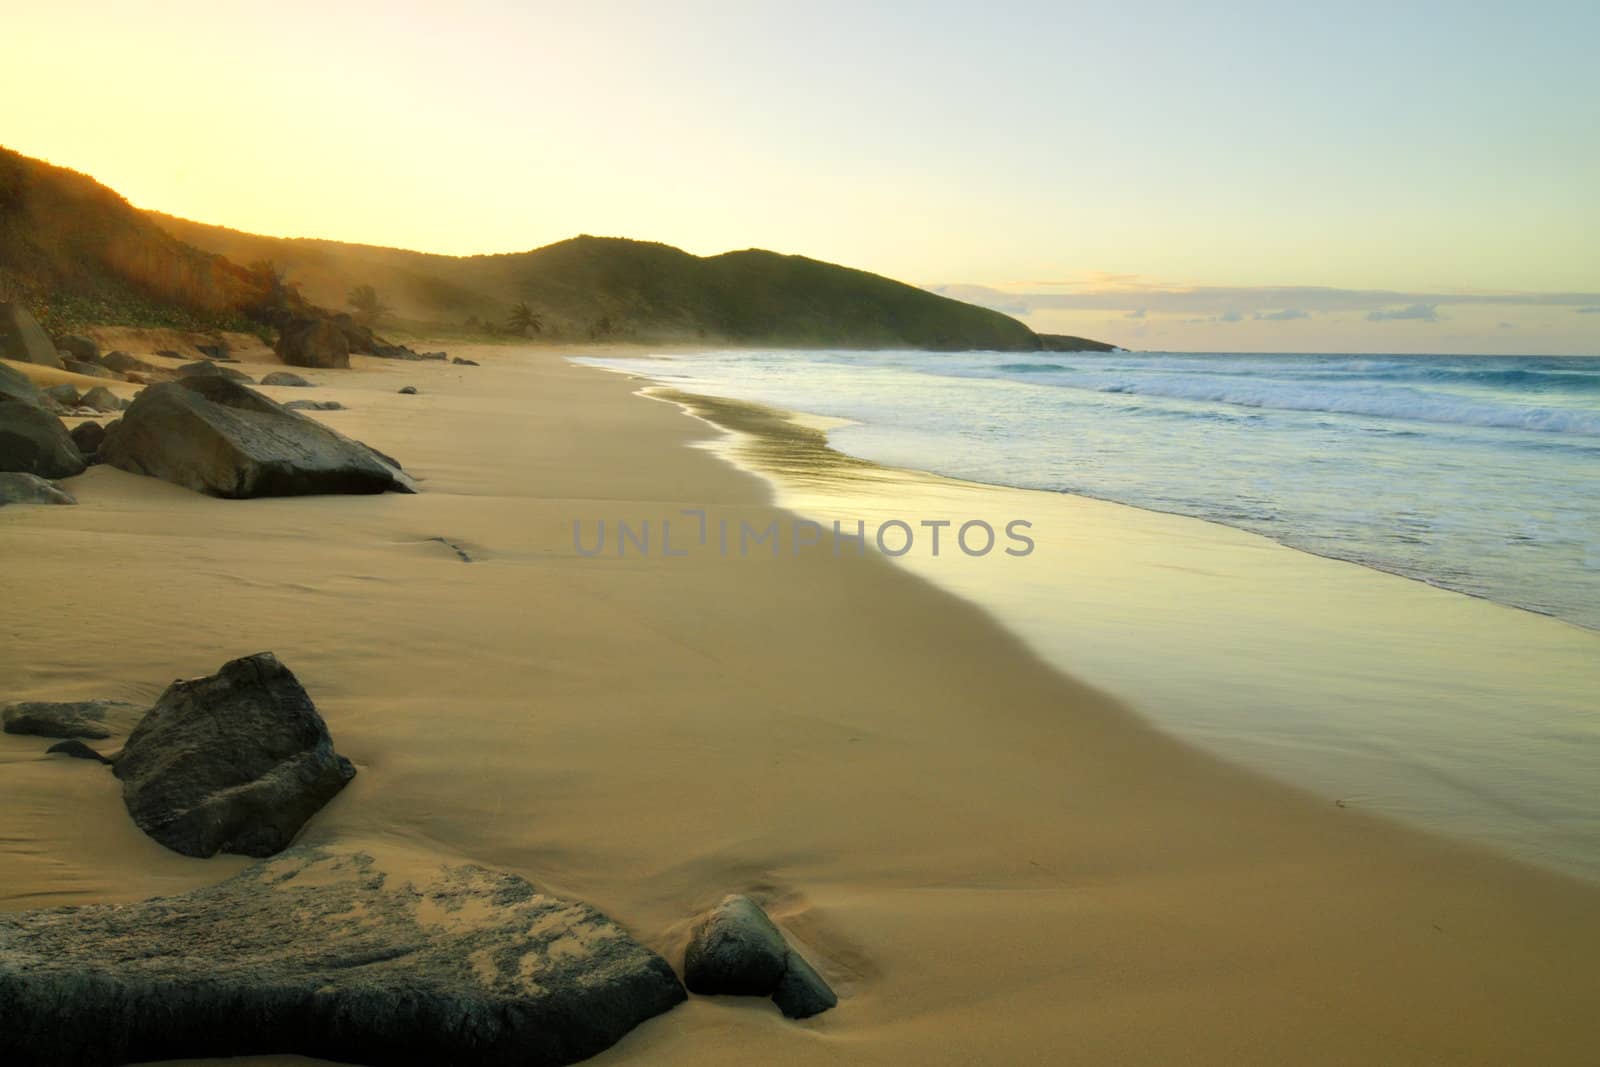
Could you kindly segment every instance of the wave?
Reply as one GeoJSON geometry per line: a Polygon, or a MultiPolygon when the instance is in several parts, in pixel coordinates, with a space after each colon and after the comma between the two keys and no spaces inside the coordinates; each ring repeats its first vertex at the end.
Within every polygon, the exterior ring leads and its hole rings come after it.
{"type": "Polygon", "coordinates": [[[1061,364],[1051,363],[1007,363],[998,365],[994,369],[1002,373],[1037,373],[1070,372],[1075,371],[1076,368],[1061,364]]]}

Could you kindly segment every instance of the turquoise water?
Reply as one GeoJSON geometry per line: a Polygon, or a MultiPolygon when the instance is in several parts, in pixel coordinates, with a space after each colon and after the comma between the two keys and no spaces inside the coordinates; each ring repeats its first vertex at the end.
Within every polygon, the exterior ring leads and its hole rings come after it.
{"type": "MultiPolygon", "coordinates": [[[[1370,566],[1600,630],[1600,358],[1112,353],[737,352],[677,355],[650,363],[648,376],[674,387],[851,420],[829,434],[835,448],[871,461],[999,485],[1081,494],[1211,520],[1258,533],[1297,548],[1370,566]]],[[[596,359],[582,362],[638,371],[639,361],[596,359]]]]}

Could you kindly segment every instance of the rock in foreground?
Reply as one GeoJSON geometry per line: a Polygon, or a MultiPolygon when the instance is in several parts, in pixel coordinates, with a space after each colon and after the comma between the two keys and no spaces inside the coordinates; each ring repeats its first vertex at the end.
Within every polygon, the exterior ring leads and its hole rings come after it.
{"type": "Polygon", "coordinates": [[[782,934],[756,902],[745,895],[731,895],[696,922],[684,959],[685,983],[693,993],[769,996],[789,1018],[806,1018],[835,1006],[838,999],[822,978],[786,942],[782,934]]]}
{"type": "Polygon", "coordinates": [[[21,400],[0,401],[0,471],[28,473],[47,479],[69,477],[82,473],[87,465],[65,426],[58,417],[29,402],[21,400]]]}
{"type": "Polygon", "coordinates": [[[137,825],[161,844],[185,855],[207,857],[223,852],[263,857],[286,849],[303,825],[355,776],[354,766],[334,751],[325,723],[294,675],[269,652],[227,662],[215,676],[173,682],[135,728],[117,760],[114,773],[123,783],[124,802],[137,825]]]}
{"type": "Polygon", "coordinates": [[[73,505],[77,503],[75,497],[50,481],[29,473],[3,472],[0,476],[0,506],[11,504],[34,505],[73,505]]]}
{"type": "Polygon", "coordinates": [[[413,482],[390,459],[316,421],[289,410],[246,386],[220,377],[198,376],[171,383],[161,383],[144,388],[100,447],[104,461],[123,470],[148,475],[215,496],[233,498],[343,493],[415,492],[413,482]]]}
{"type": "Polygon", "coordinates": [[[72,907],[0,915],[0,997],[7,1019],[0,1031],[0,1062],[106,1065],[161,1059],[290,1053],[370,1065],[472,1064],[487,1067],[565,1065],[600,1053],[640,1023],[682,1002],[684,992],[666,962],[592,907],[540,894],[522,878],[478,867],[396,863],[393,871],[368,855],[299,848],[212,887],[132,905],[72,907]]]}
{"type": "Polygon", "coordinates": [[[94,700],[70,702],[24,702],[10,705],[0,712],[0,722],[7,733],[66,739],[78,738],[105,739],[130,727],[144,710],[135,705],[117,701],[94,700]]]}

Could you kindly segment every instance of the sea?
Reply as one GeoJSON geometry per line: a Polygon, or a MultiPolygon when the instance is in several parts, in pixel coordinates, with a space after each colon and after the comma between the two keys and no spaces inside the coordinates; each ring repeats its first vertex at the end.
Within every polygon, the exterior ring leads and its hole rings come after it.
{"type": "Polygon", "coordinates": [[[1098,571],[961,571],[921,560],[924,573],[984,605],[1067,670],[1122,697],[1168,730],[1340,803],[1355,803],[1591,878],[1600,878],[1600,405],[1600,357],[1187,353],[964,353],[740,350],[584,360],[676,389],[826,417],[831,447],[876,464],[1033,493],[1042,522],[1070,527],[1088,513],[1044,509],[1050,499],[1088,498],[1240,530],[1298,551],[1398,577],[1371,587],[1350,569],[1282,571],[1302,592],[1246,583],[1194,585],[1193,599],[1229,604],[1226,619],[1174,602],[1168,627],[1160,604],[1129,608],[1134,585],[1201,580],[1185,571],[1224,570],[1244,540],[1197,564],[1180,546],[1210,540],[1200,525],[1110,534],[1151,552],[1144,571],[1128,567],[1097,601],[1098,571]],[[1434,588],[1408,596],[1399,578],[1434,588]]]}

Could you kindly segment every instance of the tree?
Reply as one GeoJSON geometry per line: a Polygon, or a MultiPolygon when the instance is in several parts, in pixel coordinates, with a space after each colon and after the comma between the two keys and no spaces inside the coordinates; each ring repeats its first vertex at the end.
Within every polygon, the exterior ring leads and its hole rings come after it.
{"type": "Polygon", "coordinates": [[[380,319],[391,310],[381,299],[372,285],[360,285],[350,290],[347,296],[347,304],[355,310],[360,321],[369,327],[376,326],[380,319]]]}
{"type": "Polygon", "coordinates": [[[542,333],[543,327],[542,316],[532,310],[526,302],[519,302],[513,306],[507,322],[507,329],[520,336],[526,336],[530,333],[537,334],[542,333]]]}

